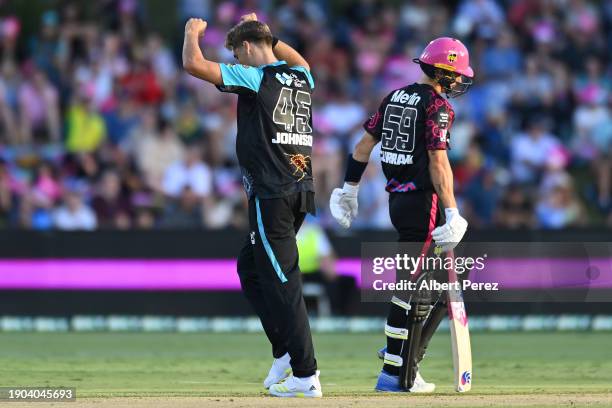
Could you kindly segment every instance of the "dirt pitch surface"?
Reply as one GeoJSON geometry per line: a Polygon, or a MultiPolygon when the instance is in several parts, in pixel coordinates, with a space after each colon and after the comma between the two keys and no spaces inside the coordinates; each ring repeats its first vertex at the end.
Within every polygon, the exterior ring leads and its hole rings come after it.
{"type": "Polygon", "coordinates": [[[474,360],[474,384],[471,392],[459,395],[453,391],[452,360],[449,336],[443,332],[435,335],[429,348],[424,376],[438,386],[434,395],[392,395],[375,393],[372,389],[381,369],[375,351],[382,345],[380,333],[319,333],[314,337],[325,397],[321,399],[277,399],[266,395],[261,382],[270,365],[269,344],[261,333],[0,333],[0,384],[4,387],[59,386],[76,388],[77,402],[58,402],[0,403],[0,407],[137,408],[174,408],[227,407],[237,408],[338,407],[354,408],[456,407],[612,407],[612,359],[608,358],[612,333],[553,332],[539,333],[503,333],[475,332],[472,337],[474,360]]]}
{"type": "Polygon", "coordinates": [[[577,395],[573,394],[525,394],[503,395],[472,395],[466,394],[454,396],[418,396],[414,395],[398,396],[356,396],[328,397],[320,399],[284,399],[265,396],[259,397],[124,397],[98,398],[81,398],[74,402],[52,403],[11,403],[10,407],[61,407],[84,408],[143,408],[147,407],[164,408],[190,408],[213,407],[252,408],[267,407],[274,408],[309,407],[307,408],[340,407],[352,408],[371,407],[381,408],[412,407],[508,407],[612,407],[612,394],[577,395]]]}

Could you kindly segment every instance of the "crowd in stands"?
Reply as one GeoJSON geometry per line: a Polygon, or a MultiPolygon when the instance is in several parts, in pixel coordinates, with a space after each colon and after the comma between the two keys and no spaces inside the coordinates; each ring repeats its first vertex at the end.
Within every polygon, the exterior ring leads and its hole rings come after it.
{"type": "MultiPolygon", "coordinates": [[[[296,47],[309,61],[316,84],[313,102],[315,137],[313,160],[319,224],[336,229],[327,206],[331,190],[342,184],[346,156],[363,132],[362,124],[387,93],[421,78],[420,67],[412,62],[429,40],[442,35],[459,37],[469,47],[476,78],[468,94],[451,100],[457,116],[451,130],[451,158],[459,207],[473,228],[557,228],[612,225],[612,67],[609,48],[612,43],[612,2],[579,0],[350,1],[241,1],[179,0],[173,3],[169,24],[175,31],[163,34],[154,26],[155,3],[133,0],[47,1],[39,14],[25,16],[15,2],[0,0],[0,228],[83,230],[247,227],[246,202],[235,157],[236,98],[184,73],[180,59],[183,23],[192,15],[210,22],[200,45],[208,59],[232,63],[232,53],[223,47],[225,33],[247,12],[256,12],[278,37],[296,47]]],[[[390,229],[384,179],[375,150],[360,189],[360,213],[354,224],[356,228],[390,229]]]]}

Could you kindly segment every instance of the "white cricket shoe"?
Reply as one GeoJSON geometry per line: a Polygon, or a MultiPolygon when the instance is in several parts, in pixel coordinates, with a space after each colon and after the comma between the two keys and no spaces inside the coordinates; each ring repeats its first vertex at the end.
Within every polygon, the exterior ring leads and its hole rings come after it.
{"type": "Polygon", "coordinates": [[[292,372],[290,364],[290,357],[288,353],[279,358],[274,359],[274,360],[267,376],[263,383],[265,388],[269,389],[271,385],[275,384],[280,382],[289,376],[292,372]]]}
{"type": "Polygon", "coordinates": [[[428,383],[424,380],[419,371],[417,371],[413,385],[409,392],[414,393],[431,393],[435,391],[435,383],[428,383]]]}
{"type": "Polygon", "coordinates": [[[279,397],[305,397],[318,398],[322,397],[322,391],[319,379],[320,371],[317,370],[315,375],[304,378],[295,377],[292,375],[282,382],[270,386],[269,391],[271,395],[279,397]]]}

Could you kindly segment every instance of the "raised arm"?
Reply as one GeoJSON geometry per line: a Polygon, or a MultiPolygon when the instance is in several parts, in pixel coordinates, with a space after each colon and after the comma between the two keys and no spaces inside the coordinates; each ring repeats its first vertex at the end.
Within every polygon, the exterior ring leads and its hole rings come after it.
{"type": "Polygon", "coordinates": [[[300,66],[310,70],[310,67],[307,61],[296,50],[286,43],[282,41],[278,40],[277,44],[273,48],[274,55],[277,59],[286,61],[289,67],[300,66]]]}
{"type": "MultiPolygon", "coordinates": [[[[279,60],[284,60],[289,67],[300,66],[305,68],[310,71],[310,67],[307,61],[296,50],[286,43],[278,40],[276,44],[274,45],[273,50],[275,57],[279,60]]],[[[257,17],[255,13],[252,13],[241,16],[240,22],[251,21],[256,21],[257,17]]]]}
{"type": "Polygon", "coordinates": [[[186,22],[182,55],[183,65],[184,69],[191,75],[216,85],[223,85],[223,82],[220,65],[216,62],[210,61],[205,58],[202,53],[199,46],[199,38],[203,36],[208,23],[201,19],[191,18],[186,22]]]}

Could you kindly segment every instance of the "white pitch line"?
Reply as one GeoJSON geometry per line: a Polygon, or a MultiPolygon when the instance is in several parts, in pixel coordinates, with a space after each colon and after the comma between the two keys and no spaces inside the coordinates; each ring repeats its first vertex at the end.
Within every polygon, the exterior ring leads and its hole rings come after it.
{"type": "MultiPolygon", "coordinates": [[[[225,382],[211,381],[177,381],[177,383],[192,384],[225,384],[225,382]]],[[[254,385],[261,384],[258,382],[244,382],[240,384],[245,384],[254,385]]]]}

